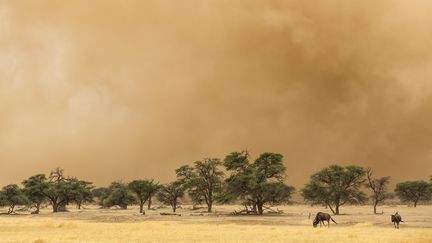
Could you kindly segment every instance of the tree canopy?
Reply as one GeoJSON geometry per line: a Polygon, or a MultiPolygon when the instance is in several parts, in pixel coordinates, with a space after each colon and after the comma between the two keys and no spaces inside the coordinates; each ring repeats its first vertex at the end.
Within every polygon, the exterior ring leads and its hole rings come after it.
{"type": "Polygon", "coordinates": [[[372,191],[372,195],[369,197],[372,199],[374,214],[378,213],[377,212],[376,209],[378,204],[383,202],[387,199],[393,198],[393,194],[388,192],[388,191],[387,187],[390,181],[390,177],[373,178],[373,174],[371,169],[369,168],[368,167],[367,174],[367,181],[365,185],[372,191]]]}
{"type": "Polygon", "coordinates": [[[300,191],[305,200],[310,202],[313,204],[321,204],[329,207],[332,212],[336,215],[340,213],[340,206],[347,204],[363,204],[367,199],[366,195],[360,189],[365,181],[364,177],[367,171],[363,168],[358,166],[348,166],[344,167],[337,165],[332,165],[312,175],[308,184],[300,191]]]}
{"type": "Polygon", "coordinates": [[[223,164],[220,160],[216,158],[207,158],[203,160],[195,162],[193,167],[186,165],[181,167],[176,170],[177,177],[181,183],[183,183],[185,187],[188,191],[189,196],[191,197],[193,202],[197,204],[206,203],[208,212],[211,212],[214,201],[217,194],[221,192],[223,180],[223,172],[218,168],[223,164]]]}
{"type": "Polygon", "coordinates": [[[103,203],[105,199],[109,196],[110,190],[109,188],[105,187],[99,187],[91,190],[93,200],[97,202],[97,204],[103,207],[105,207],[104,203],[103,203]]]}
{"type": "Polygon", "coordinates": [[[140,213],[143,213],[143,207],[147,200],[148,200],[148,209],[150,209],[151,208],[152,196],[159,190],[160,186],[159,184],[154,182],[154,180],[135,180],[131,182],[130,182],[128,186],[131,191],[135,194],[139,202],[140,206],[140,213]]]}
{"type": "Polygon", "coordinates": [[[225,180],[226,184],[224,194],[220,197],[220,201],[225,202],[241,199],[246,207],[251,207],[251,211],[255,212],[260,215],[264,214],[264,204],[276,204],[288,202],[294,190],[293,186],[288,186],[283,182],[285,175],[286,168],[282,161],[283,157],[281,154],[267,152],[260,155],[254,162],[250,162],[249,152],[245,151],[240,152],[233,152],[227,155],[224,160],[224,165],[227,171],[231,173],[229,177],[225,180]]]}
{"type": "Polygon", "coordinates": [[[29,202],[22,189],[20,189],[18,185],[14,184],[10,184],[2,188],[0,192],[0,206],[9,206],[8,213],[9,214],[14,213],[15,206],[18,205],[24,205],[29,203],[27,202],[29,202]]]}
{"type": "Polygon", "coordinates": [[[159,201],[172,207],[173,212],[176,212],[177,207],[180,203],[179,199],[183,197],[186,189],[182,181],[177,180],[175,181],[170,183],[162,186],[159,191],[157,195],[159,201]]]}
{"type": "Polygon", "coordinates": [[[110,186],[107,188],[109,189],[107,197],[105,198],[103,202],[106,207],[118,206],[123,209],[127,209],[128,205],[133,203],[136,202],[136,199],[130,190],[127,184],[119,181],[115,182],[112,182],[110,186]]]}
{"type": "Polygon", "coordinates": [[[57,168],[51,172],[49,177],[42,182],[40,182],[44,184],[40,186],[45,189],[41,192],[51,204],[53,208],[53,212],[65,211],[68,204],[72,202],[81,203],[86,200],[90,200],[91,194],[92,183],[78,180],[77,178],[71,177],[65,177],[62,168],[57,168]]]}
{"type": "Polygon", "coordinates": [[[93,202],[92,189],[94,188],[91,182],[80,180],[76,178],[72,178],[68,180],[71,185],[73,193],[74,194],[70,196],[70,201],[76,203],[78,209],[81,209],[82,204],[85,203],[93,202]]]}
{"type": "Polygon", "coordinates": [[[23,191],[29,200],[33,207],[37,208],[36,209],[33,213],[38,214],[40,210],[41,205],[46,199],[44,192],[47,189],[48,185],[46,182],[46,176],[43,174],[37,174],[23,181],[22,183],[24,187],[23,191]]]}
{"type": "Polygon", "coordinates": [[[396,194],[400,199],[401,201],[406,202],[412,202],[415,208],[417,206],[418,202],[423,201],[427,201],[432,199],[432,195],[431,184],[425,181],[420,180],[418,181],[408,181],[402,182],[397,184],[395,190],[396,194]]]}

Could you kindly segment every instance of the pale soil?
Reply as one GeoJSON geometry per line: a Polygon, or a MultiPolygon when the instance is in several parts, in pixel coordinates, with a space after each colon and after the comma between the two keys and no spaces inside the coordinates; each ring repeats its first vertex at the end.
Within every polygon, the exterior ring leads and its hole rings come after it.
{"type": "Polygon", "coordinates": [[[40,215],[30,215],[24,212],[20,215],[0,215],[0,242],[393,242],[432,242],[432,206],[419,206],[415,208],[404,206],[383,206],[378,209],[379,213],[383,210],[385,214],[373,215],[371,206],[348,206],[341,208],[343,215],[332,216],[338,224],[333,224],[328,228],[313,228],[311,223],[312,219],[308,219],[309,213],[313,215],[319,211],[328,212],[326,208],[300,205],[278,207],[285,212],[279,215],[251,216],[233,216],[229,213],[240,208],[240,206],[215,206],[216,213],[207,214],[204,209],[192,211],[190,206],[185,206],[177,211],[183,216],[160,216],[159,212],[170,212],[169,208],[146,211],[146,215],[140,215],[136,206],[127,210],[111,209],[99,209],[95,206],[88,206],[82,211],[71,209],[72,212],[52,214],[47,207],[40,215]],[[399,230],[395,230],[390,221],[390,214],[397,211],[402,215],[404,222],[399,230]]]}

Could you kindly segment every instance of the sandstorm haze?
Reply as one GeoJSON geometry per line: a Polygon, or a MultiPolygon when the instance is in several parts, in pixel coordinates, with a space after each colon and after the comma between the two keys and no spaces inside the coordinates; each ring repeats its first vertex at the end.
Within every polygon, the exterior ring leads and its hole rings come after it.
{"type": "Polygon", "coordinates": [[[280,152],[285,155],[289,183],[301,188],[312,172],[332,163],[372,166],[378,175],[391,175],[395,181],[410,179],[425,179],[432,174],[432,15],[432,2],[425,0],[405,1],[125,1],[16,1],[0,1],[0,184],[17,183],[35,173],[46,173],[60,165],[66,173],[104,185],[114,180],[153,177],[164,182],[173,179],[175,167],[206,157],[222,157],[232,151],[247,149],[255,156],[264,151],[280,152]]]}

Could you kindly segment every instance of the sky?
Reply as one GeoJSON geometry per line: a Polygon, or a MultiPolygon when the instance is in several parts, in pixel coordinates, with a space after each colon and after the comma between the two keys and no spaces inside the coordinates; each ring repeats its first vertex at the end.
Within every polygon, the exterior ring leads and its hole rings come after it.
{"type": "Polygon", "coordinates": [[[265,152],[283,153],[287,171],[286,182],[300,189],[308,180],[311,174],[330,164],[350,165],[354,164],[372,168],[376,176],[391,176],[394,183],[405,180],[428,179],[432,172],[432,3],[427,0],[370,0],[282,1],[274,0],[252,1],[245,0],[125,1],[92,0],[58,1],[0,0],[0,186],[21,181],[36,173],[48,173],[56,167],[62,167],[66,174],[94,182],[99,186],[108,185],[111,181],[150,178],[165,182],[175,179],[174,169],[206,157],[222,158],[230,152],[247,149],[254,158],[265,152]]]}

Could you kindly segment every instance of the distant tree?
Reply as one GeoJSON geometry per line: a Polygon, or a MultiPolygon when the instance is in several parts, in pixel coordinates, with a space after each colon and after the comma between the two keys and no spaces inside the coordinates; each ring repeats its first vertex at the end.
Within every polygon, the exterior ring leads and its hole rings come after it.
{"type": "Polygon", "coordinates": [[[364,177],[367,171],[363,168],[358,166],[350,166],[342,167],[338,165],[332,165],[312,175],[309,183],[302,189],[301,194],[305,200],[310,202],[313,204],[321,204],[329,207],[332,212],[337,215],[340,213],[339,207],[346,204],[363,204],[367,199],[366,195],[360,190],[361,184],[362,186],[365,181],[364,177]]]}
{"type": "Polygon", "coordinates": [[[91,183],[89,182],[81,181],[76,178],[70,177],[65,177],[62,168],[57,168],[51,172],[49,176],[45,182],[45,189],[43,190],[43,194],[47,200],[51,203],[54,212],[66,211],[66,207],[69,203],[74,202],[80,205],[83,201],[88,199],[87,195],[91,189],[91,183]],[[83,198],[86,197],[86,199],[83,198]]]}
{"type": "Polygon", "coordinates": [[[135,198],[131,191],[129,190],[128,185],[122,182],[112,182],[108,189],[109,189],[109,191],[108,195],[104,201],[103,202],[105,207],[111,207],[116,205],[122,208],[123,209],[127,209],[128,205],[129,205],[136,202],[135,198]]]}
{"type": "Polygon", "coordinates": [[[431,186],[428,182],[424,181],[405,181],[407,182],[398,183],[396,186],[395,190],[396,194],[400,199],[401,201],[406,202],[412,202],[415,208],[417,206],[418,202],[423,201],[427,201],[432,199],[432,195],[431,186]]]}
{"type": "Polygon", "coordinates": [[[148,193],[148,201],[147,208],[150,209],[151,209],[152,204],[152,200],[153,198],[157,193],[160,190],[161,186],[160,184],[156,182],[155,183],[153,179],[150,181],[149,181],[147,193],[148,193]]]}
{"type": "Polygon", "coordinates": [[[285,176],[286,168],[282,161],[283,157],[281,154],[273,153],[262,153],[252,164],[249,160],[249,155],[246,150],[241,152],[233,152],[226,156],[224,160],[224,165],[227,171],[231,172],[231,175],[225,180],[226,184],[223,194],[219,197],[219,201],[224,202],[232,201],[237,199],[241,199],[246,207],[250,205],[253,211],[262,216],[264,210],[265,204],[277,204],[287,202],[294,191],[294,187],[286,185],[283,181],[285,176]]]}
{"type": "Polygon", "coordinates": [[[48,178],[43,174],[39,174],[31,177],[23,182],[24,187],[24,191],[36,208],[35,213],[38,213],[40,208],[41,203],[45,200],[49,201],[53,208],[53,212],[66,211],[66,206],[71,202],[76,202],[79,208],[84,201],[89,200],[90,191],[92,187],[90,182],[78,180],[77,178],[65,177],[62,168],[57,168],[51,172],[48,178]]]}
{"type": "Polygon", "coordinates": [[[371,198],[373,203],[374,214],[378,213],[377,212],[376,209],[378,204],[383,202],[387,199],[393,198],[393,194],[387,192],[387,185],[389,184],[390,178],[390,177],[373,178],[372,175],[373,175],[372,171],[369,167],[367,170],[367,183],[365,184],[372,192],[371,198]]]}
{"type": "Polygon", "coordinates": [[[432,176],[429,177],[429,181],[430,187],[429,188],[432,194],[432,176]]]}
{"type": "Polygon", "coordinates": [[[205,202],[207,206],[207,211],[211,212],[215,197],[215,195],[221,192],[223,180],[223,172],[218,168],[223,164],[220,160],[216,158],[206,158],[202,161],[195,162],[193,167],[187,165],[183,166],[176,170],[177,178],[182,181],[187,189],[190,196],[195,204],[200,204],[203,202],[205,202]]]}
{"type": "Polygon", "coordinates": [[[31,203],[33,207],[37,209],[32,213],[37,214],[40,212],[40,208],[41,204],[45,201],[45,196],[44,191],[47,189],[48,185],[46,180],[47,180],[46,176],[43,174],[39,174],[32,176],[26,180],[25,180],[21,183],[25,186],[23,190],[25,194],[31,203]]]}
{"type": "Polygon", "coordinates": [[[93,202],[92,190],[93,188],[93,183],[87,181],[79,180],[76,178],[72,178],[68,180],[71,185],[72,189],[74,192],[70,199],[70,201],[75,202],[76,204],[78,209],[81,209],[82,204],[87,203],[93,202]]]}
{"type": "Polygon", "coordinates": [[[60,181],[56,182],[48,182],[48,187],[44,190],[44,194],[53,207],[53,211],[54,213],[62,211],[66,211],[66,207],[71,200],[76,196],[76,193],[71,185],[68,181],[60,181]]]}
{"type": "Polygon", "coordinates": [[[177,207],[180,203],[179,199],[183,197],[185,192],[186,188],[182,182],[178,180],[173,182],[172,182],[161,187],[157,195],[159,201],[163,203],[163,204],[170,205],[172,208],[173,212],[176,212],[177,207]]]}
{"type": "Polygon", "coordinates": [[[154,180],[135,180],[131,182],[130,182],[128,186],[131,191],[134,192],[139,202],[140,206],[140,213],[143,213],[143,209],[144,205],[148,199],[148,209],[152,208],[151,207],[152,196],[159,190],[160,186],[159,184],[154,182],[154,180]]]}
{"type": "Polygon", "coordinates": [[[92,190],[92,195],[93,201],[96,197],[96,200],[97,204],[104,207],[104,200],[108,197],[110,193],[110,189],[105,187],[100,187],[92,190]]]}
{"type": "Polygon", "coordinates": [[[66,211],[66,206],[71,198],[75,196],[75,192],[72,191],[70,184],[65,177],[63,169],[57,168],[50,172],[47,183],[47,187],[44,192],[44,194],[53,207],[53,212],[66,211]]]}
{"type": "Polygon", "coordinates": [[[23,190],[18,187],[19,186],[15,184],[11,184],[2,188],[0,192],[0,206],[9,206],[8,213],[9,214],[14,213],[15,206],[28,204],[29,202],[24,193],[23,190]]]}

